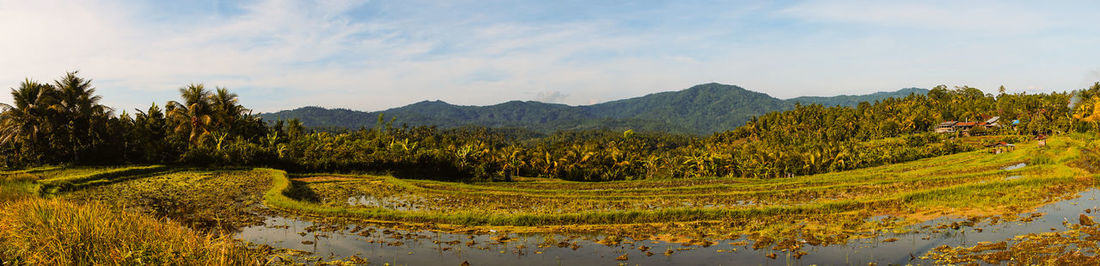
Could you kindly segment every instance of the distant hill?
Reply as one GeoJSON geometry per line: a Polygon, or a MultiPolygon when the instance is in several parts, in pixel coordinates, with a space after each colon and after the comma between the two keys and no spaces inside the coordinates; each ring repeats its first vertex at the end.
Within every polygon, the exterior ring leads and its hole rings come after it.
{"type": "Polygon", "coordinates": [[[345,128],[355,129],[362,127],[370,128],[376,125],[378,114],[384,114],[387,119],[396,118],[396,124],[419,125],[435,125],[445,129],[473,125],[501,128],[511,127],[524,128],[545,133],[562,130],[598,129],[649,131],[704,134],[733,129],[754,117],[770,112],[792,109],[795,103],[854,106],[861,101],[873,101],[893,97],[904,97],[911,93],[924,94],[928,90],[912,88],[891,92],[882,92],[866,95],[822,97],[801,97],[785,100],[778,99],[763,93],[751,91],[737,86],[714,83],[707,83],[682,90],[650,94],[645,96],[583,106],[574,106],[528,101],[513,101],[487,106],[461,106],[438,101],[424,101],[401,107],[375,112],[366,112],[343,109],[329,109],[318,107],[307,107],[270,113],[259,114],[266,120],[299,118],[306,127],[345,128]]]}
{"type": "Polygon", "coordinates": [[[732,129],[742,125],[753,117],[774,111],[790,109],[791,104],[763,93],[753,92],[737,86],[709,83],[691,87],[685,90],[656,93],[645,96],[580,107],[602,117],[616,119],[637,119],[647,121],[655,121],[676,127],[687,128],[692,133],[705,134],[732,129]]]}
{"type": "Polygon", "coordinates": [[[786,100],[787,102],[794,103],[798,102],[804,105],[815,104],[820,104],[826,106],[856,106],[860,102],[872,102],[892,97],[897,98],[905,97],[911,94],[918,94],[922,95],[927,94],[929,90],[920,88],[906,88],[892,92],[880,92],[864,95],[844,95],[824,97],[816,96],[806,96],[794,98],[786,100]]]}

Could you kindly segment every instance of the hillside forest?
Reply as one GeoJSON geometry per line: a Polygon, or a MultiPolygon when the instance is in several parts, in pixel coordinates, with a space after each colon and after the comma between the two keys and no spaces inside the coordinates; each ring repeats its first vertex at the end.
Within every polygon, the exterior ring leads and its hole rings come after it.
{"type": "Polygon", "coordinates": [[[516,128],[402,126],[400,118],[378,115],[375,128],[318,131],[304,126],[297,120],[266,122],[239,103],[238,96],[225,88],[209,88],[201,84],[191,84],[179,89],[181,98],[137,111],[118,110],[101,104],[92,81],[70,71],[52,82],[25,81],[11,89],[13,105],[0,104],[0,167],[17,168],[46,164],[81,165],[154,164],[206,166],[264,166],[299,172],[353,172],[388,173],[396,176],[457,181],[495,181],[520,176],[585,181],[719,177],[779,178],[862,168],[974,150],[981,145],[967,145],[957,133],[937,134],[932,129],[942,121],[982,121],[994,116],[1000,117],[1003,127],[971,130],[968,134],[992,136],[991,140],[1014,142],[1037,135],[1088,131],[1100,128],[1100,82],[1078,91],[1033,94],[1005,92],[1003,87],[994,95],[975,88],[938,86],[923,94],[913,93],[906,96],[849,105],[796,104],[792,109],[754,117],[735,129],[705,136],[629,130],[564,130],[547,134],[516,128]]]}
{"type": "Polygon", "coordinates": [[[856,106],[860,101],[873,102],[892,97],[900,98],[912,94],[927,94],[927,89],[909,88],[891,92],[881,92],[863,95],[844,95],[824,97],[800,97],[782,100],[763,93],[751,91],[738,86],[713,83],[695,85],[684,90],[655,93],[642,96],[589,105],[576,106],[532,101],[513,101],[487,106],[470,106],[456,105],[440,101],[424,101],[396,108],[373,112],[365,112],[338,108],[332,109],[313,106],[275,112],[258,114],[266,121],[299,119],[304,126],[322,130],[346,128],[372,128],[377,125],[375,119],[380,115],[399,118],[400,123],[412,126],[436,126],[442,129],[448,129],[474,125],[492,128],[521,128],[543,134],[551,134],[558,131],[601,130],[626,131],[655,131],[668,133],[705,135],[732,130],[743,125],[754,117],[773,112],[790,110],[799,105],[820,104],[827,107],[836,106],[856,106]]]}

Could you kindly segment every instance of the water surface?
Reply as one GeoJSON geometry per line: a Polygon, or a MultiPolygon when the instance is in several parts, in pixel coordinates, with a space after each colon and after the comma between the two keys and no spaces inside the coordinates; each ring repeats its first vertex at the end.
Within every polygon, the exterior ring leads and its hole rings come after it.
{"type": "Polygon", "coordinates": [[[941,218],[908,227],[913,232],[900,234],[885,232],[874,238],[854,240],[842,245],[822,246],[805,245],[801,250],[809,253],[798,259],[785,252],[768,249],[752,250],[752,242],[745,239],[707,239],[717,243],[709,247],[694,246],[658,241],[625,239],[620,244],[608,246],[595,242],[605,236],[595,235],[586,236],[553,234],[520,235],[507,233],[508,240],[502,242],[495,239],[502,233],[472,234],[474,235],[421,231],[394,230],[378,225],[330,225],[289,217],[268,217],[263,225],[243,228],[237,237],[253,243],[311,252],[318,258],[326,260],[339,259],[355,256],[367,259],[373,264],[390,263],[394,265],[458,265],[466,261],[473,265],[571,265],[627,263],[631,265],[833,265],[854,264],[865,265],[870,262],[881,264],[931,264],[933,261],[923,261],[919,258],[932,249],[942,245],[956,246],[973,245],[983,241],[998,242],[1012,239],[1016,235],[1066,230],[1063,221],[1076,221],[1085,209],[1100,207],[1100,190],[1094,188],[1080,193],[1078,198],[1058,202],[1039,208],[1035,213],[1021,214],[1022,221],[991,223],[989,219],[970,226],[953,227],[949,225],[967,221],[960,218],[941,218]],[[750,246],[731,246],[729,242],[747,242],[750,246]],[[649,246],[650,257],[637,247],[649,246]],[[776,259],[766,257],[770,253],[777,253],[776,259]],[[675,251],[670,255],[664,255],[665,250],[675,251]],[[327,226],[330,230],[315,230],[327,226]],[[625,253],[625,260],[618,260],[625,253]]]}

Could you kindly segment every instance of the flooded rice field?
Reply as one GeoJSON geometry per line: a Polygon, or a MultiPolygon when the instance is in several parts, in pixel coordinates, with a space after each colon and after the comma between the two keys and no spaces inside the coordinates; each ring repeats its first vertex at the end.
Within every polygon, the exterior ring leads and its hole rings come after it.
{"type": "MultiPolygon", "coordinates": [[[[798,251],[786,251],[767,245],[754,250],[755,242],[745,237],[738,239],[706,239],[703,245],[656,240],[615,239],[606,235],[522,234],[488,231],[464,233],[438,232],[427,230],[394,230],[381,225],[331,224],[290,217],[267,217],[263,225],[244,227],[236,237],[254,243],[307,252],[311,255],[297,257],[298,261],[321,261],[342,260],[397,265],[459,265],[466,261],[471,265],[564,265],[625,263],[632,265],[769,265],[908,264],[936,264],[924,256],[936,248],[944,245],[954,247],[1006,241],[1009,246],[1019,239],[1015,236],[1068,230],[1083,214],[1096,219],[1094,210],[1100,210],[1100,189],[1093,188],[1078,194],[1076,198],[1053,203],[1016,217],[993,216],[981,219],[941,218],[906,227],[902,232],[879,232],[875,237],[849,240],[846,244],[816,246],[807,243],[798,251]]],[[[892,219],[887,215],[872,219],[892,219]]]]}

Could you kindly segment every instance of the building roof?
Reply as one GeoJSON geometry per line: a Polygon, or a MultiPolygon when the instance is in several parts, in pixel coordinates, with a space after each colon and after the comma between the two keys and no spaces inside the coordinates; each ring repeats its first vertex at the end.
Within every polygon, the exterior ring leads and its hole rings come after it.
{"type": "Polygon", "coordinates": [[[955,121],[946,121],[939,124],[938,127],[950,127],[954,126],[957,122],[955,121]]]}
{"type": "Polygon", "coordinates": [[[956,123],[955,126],[966,126],[971,127],[979,124],[977,123],[979,122],[958,122],[960,123],[956,123]]]}

